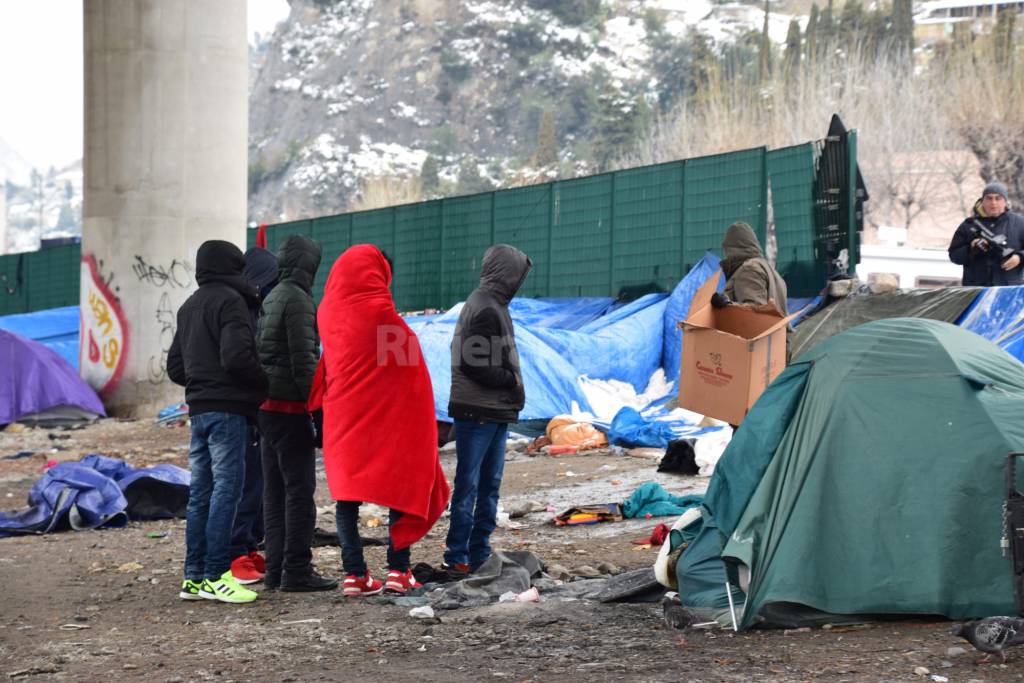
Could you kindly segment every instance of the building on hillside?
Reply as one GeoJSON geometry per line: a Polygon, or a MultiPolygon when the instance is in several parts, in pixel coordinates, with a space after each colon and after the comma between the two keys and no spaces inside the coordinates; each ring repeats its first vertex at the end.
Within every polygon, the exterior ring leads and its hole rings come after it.
{"type": "Polygon", "coordinates": [[[987,33],[994,24],[997,10],[1004,9],[1013,9],[1020,13],[1024,12],[1024,0],[933,0],[921,3],[914,16],[914,28],[915,38],[918,42],[927,43],[952,36],[955,24],[970,23],[974,33],[987,33]]]}

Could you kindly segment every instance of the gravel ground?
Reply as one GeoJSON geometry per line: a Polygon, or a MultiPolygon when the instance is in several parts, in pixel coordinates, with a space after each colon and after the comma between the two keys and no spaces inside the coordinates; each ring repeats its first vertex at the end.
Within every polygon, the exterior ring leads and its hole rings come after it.
{"type": "MultiPolygon", "coordinates": [[[[1014,681],[1024,679],[1024,666],[1013,653],[1008,664],[977,664],[978,653],[948,634],[949,622],[896,622],[844,628],[741,633],[666,629],[658,606],[547,600],[538,604],[507,603],[438,613],[434,620],[422,621],[380,598],[347,601],[339,593],[311,594],[263,593],[255,603],[243,606],[179,601],[177,594],[183,556],[184,521],[132,523],[127,528],[0,539],[0,578],[7,590],[0,613],[0,675],[12,680],[283,681],[583,681],[1014,681]]],[[[139,467],[163,461],[185,466],[188,432],[184,427],[158,428],[146,422],[105,420],[80,431],[33,430],[0,433],[0,456],[30,449],[37,453],[19,460],[0,460],[0,508],[16,509],[48,460],[74,460],[91,451],[122,458],[139,467]]],[[[560,510],[571,504],[623,500],[640,482],[657,481],[676,494],[702,491],[707,480],[655,473],[656,460],[600,453],[554,458],[510,453],[502,491],[505,506],[529,499],[560,510]]],[[[624,570],[651,565],[655,554],[629,542],[648,535],[657,520],[633,520],[589,527],[559,528],[550,524],[550,512],[536,512],[516,521],[522,528],[498,530],[494,540],[499,549],[529,549],[545,561],[574,569],[608,563],[624,570]]],[[[446,524],[444,520],[413,550],[413,561],[440,562],[446,524]]],[[[327,547],[314,549],[317,566],[327,574],[341,574],[338,549],[327,547]]],[[[384,548],[370,547],[366,552],[372,571],[384,568],[384,548]]],[[[455,456],[443,452],[442,463],[451,476],[455,456]]],[[[318,502],[327,510],[326,485],[320,485],[318,502]]],[[[385,528],[366,528],[366,535],[385,535],[385,528]]]]}

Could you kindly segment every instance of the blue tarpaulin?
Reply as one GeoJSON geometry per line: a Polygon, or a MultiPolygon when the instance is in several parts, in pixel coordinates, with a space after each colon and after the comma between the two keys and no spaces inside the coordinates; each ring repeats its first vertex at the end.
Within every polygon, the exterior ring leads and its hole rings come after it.
{"type": "Polygon", "coordinates": [[[961,317],[957,324],[995,343],[1019,360],[1024,361],[1024,286],[988,288],[980,294],[961,317]]]}
{"type": "MultiPolygon", "coordinates": [[[[678,378],[681,366],[682,334],[679,323],[687,318],[693,297],[700,286],[719,271],[720,260],[713,252],[707,252],[704,256],[676,286],[667,304],[663,324],[663,341],[662,362],[666,375],[670,379],[678,378]]],[[[718,291],[723,291],[725,278],[719,278],[718,291]]]]}
{"type": "Polygon", "coordinates": [[[10,514],[0,512],[0,537],[22,534],[40,534],[69,529],[76,530],[124,526],[129,519],[157,519],[184,516],[187,504],[190,476],[187,470],[168,464],[162,464],[144,469],[136,469],[119,460],[95,454],[76,462],[60,463],[47,470],[32,488],[28,496],[26,509],[10,514]]]}
{"type": "MultiPolygon", "coordinates": [[[[670,297],[662,293],[649,294],[629,303],[617,304],[610,298],[514,299],[510,306],[523,373],[526,401],[520,420],[546,419],[571,412],[574,404],[581,410],[588,411],[592,408],[577,381],[582,375],[597,380],[617,380],[630,384],[638,393],[644,391],[653,374],[665,363],[666,337],[670,338],[676,365],[672,377],[678,374],[678,357],[682,342],[676,324],[684,317],[694,292],[718,267],[718,258],[709,253],[690,271],[670,297]],[[677,319],[667,310],[670,305],[683,316],[677,319]]],[[[450,421],[447,413],[450,385],[450,347],[461,304],[444,314],[423,321],[412,316],[406,320],[418,336],[431,376],[438,420],[450,421]]]]}
{"type": "Polygon", "coordinates": [[[0,329],[10,331],[32,340],[39,342],[55,351],[75,369],[79,369],[79,331],[80,317],[78,305],[14,315],[0,316],[0,329]]]}

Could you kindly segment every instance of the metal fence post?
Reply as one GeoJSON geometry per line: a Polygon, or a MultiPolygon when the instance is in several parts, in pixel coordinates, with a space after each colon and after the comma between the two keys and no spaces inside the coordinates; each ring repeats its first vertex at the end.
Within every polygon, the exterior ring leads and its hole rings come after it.
{"type": "Polygon", "coordinates": [[[856,266],[859,259],[859,234],[857,222],[857,206],[858,202],[857,189],[857,130],[850,130],[847,135],[847,180],[845,190],[848,195],[847,199],[848,243],[848,274],[856,273],[856,266]]]}

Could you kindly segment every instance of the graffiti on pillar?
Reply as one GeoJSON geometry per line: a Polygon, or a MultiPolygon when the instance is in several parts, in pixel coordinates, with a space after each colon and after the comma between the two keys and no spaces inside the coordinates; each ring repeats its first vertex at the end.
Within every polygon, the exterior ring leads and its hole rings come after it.
{"type": "Polygon", "coordinates": [[[166,369],[168,354],[176,332],[176,315],[169,294],[165,292],[161,296],[157,306],[155,317],[159,330],[159,338],[160,354],[149,356],[147,369],[148,379],[151,384],[160,384],[168,377],[166,369]]]}
{"type": "Polygon", "coordinates": [[[132,269],[139,282],[149,284],[159,288],[186,289],[192,287],[194,268],[184,260],[172,259],[168,264],[154,264],[147,261],[143,256],[136,254],[132,269]]]}
{"type": "Polygon", "coordinates": [[[115,294],[116,288],[112,288],[113,273],[105,277],[92,254],[82,256],[81,275],[81,296],[83,303],[80,314],[80,351],[79,355],[81,376],[103,397],[108,396],[117,386],[123,373],[129,346],[129,330],[119,299],[115,294]]]}

